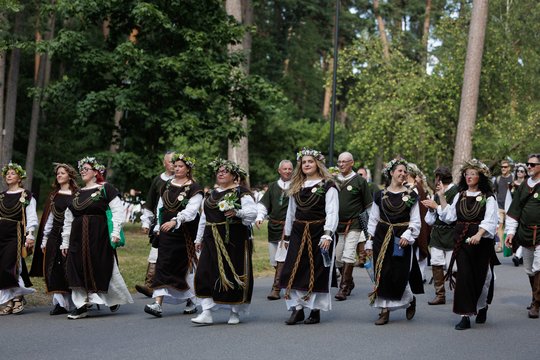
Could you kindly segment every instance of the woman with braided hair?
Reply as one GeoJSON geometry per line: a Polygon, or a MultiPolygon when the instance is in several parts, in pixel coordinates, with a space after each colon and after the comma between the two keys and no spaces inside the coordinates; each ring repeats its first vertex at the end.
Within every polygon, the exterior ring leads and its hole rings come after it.
{"type": "MultiPolygon", "coordinates": [[[[476,315],[475,323],[482,324],[486,321],[488,307],[493,297],[494,281],[493,266],[499,264],[494,249],[494,237],[496,233],[498,221],[498,208],[489,179],[490,175],[489,168],[477,159],[472,159],[464,164],[461,169],[461,176],[458,188],[458,194],[454,197],[452,204],[448,204],[443,190],[438,190],[442,211],[439,219],[449,224],[457,220],[455,228],[455,246],[448,269],[452,269],[454,260],[457,264],[457,276],[455,282],[453,309],[454,313],[461,315],[461,320],[455,327],[456,331],[471,328],[469,316],[476,315]]],[[[451,289],[454,284],[449,271],[451,289]]]]}
{"type": "Polygon", "coordinates": [[[44,210],[41,222],[44,222],[41,242],[37,239],[44,256],[44,276],[47,293],[53,293],[53,302],[54,308],[50,311],[50,315],[55,315],[66,314],[70,311],[71,297],[71,293],[67,280],[65,268],[66,264],[65,258],[62,255],[60,248],[62,241],[61,234],[64,222],[64,215],[65,211],[73,199],[73,195],[77,192],[78,188],[76,181],[77,174],[75,169],[71,165],[65,164],[54,164],[55,180],[53,184],[53,190],[49,196],[48,206],[44,210]]]}
{"type": "Polygon", "coordinates": [[[163,302],[178,304],[186,302],[185,314],[192,314],[196,312],[195,295],[193,288],[193,281],[197,260],[194,242],[197,232],[199,216],[199,211],[203,198],[201,186],[194,181],[192,172],[195,160],[180,153],[173,153],[171,159],[174,166],[174,178],[168,181],[162,189],[157,208],[159,216],[154,230],[158,235],[157,245],[159,256],[156,263],[156,271],[152,284],[154,303],[145,306],[144,311],[149,314],[158,317],[162,317],[162,306],[163,302]]]}
{"type": "Polygon", "coordinates": [[[36,291],[28,286],[32,284],[29,283],[24,258],[34,247],[34,231],[38,225],[36,210],[36,203],[30,192],[23,188],[22,181],[26,176],[26,171],[19,165],[11,162],[2,168],[2,175],[8,189],[0,194],[0,305],[0,315],[19,314],[24,310],[24,295],[32,293],[36,291]]]}
{"type": "Polygon", "coordinates": [[[72,291],[72,300],[76,308],[68,315],[68,319],[79,319],[87,316],[87,305],[94,304],[104,304],[113,312],[117,311],[121,304],[132,303],[133,301],[117,265],[116,248],[120,241],[122,223],[124,219],[122,202],[118,196],[118,191],[104,180],[105,167],[99,163],[94,157],[85,157],[78,162],[79,171],[85,186],[75,193],[71,202],[65,211],[61,246],[62,254],[67,257],[66,261],[67,277],[69,286],[72,291]],[[111,229],[109,229],[107,212],[110,208],[111,215],[111,229]]]}
{"type": "Polygon", "coordinates": [[[222,308],[230,310],[228,324],[233,325],[240,323],[239,312],[247,312],[252,297],[253,283],[251,225],[255,220],[257,215],[257,207],[250,190],[238,184],[248,175],[239,165],[229,160],[219,159],[209,163],[216,175],[216,181],[217,187],[208,195],[203,204],[203,210],[200,220],[195,245],[200,254],[194,283],[196,295],[199,299],[203,310],[201,314],[191,320],[194,324],[205,325],[214,324],[211,312],[222,308]]]}
{"type": "Polygon", "coordinates": [[[292,311],[286,325],[293,325],[302,321],[306,324],[316,324],[320,322],[320,310],[329,311],[331,307],[330,287],[333,273],[334,235],[338,225],[339,217],[339,206],[338,193],[333,182],[332,177],[324,165],[324,156],[319,151],[305,148],[297,153],[297,165],[293,173],[289,193],[289,204],[286,219],[284,232],[288,247],[286,258],[280,279],[280,286],[285,289],[285,300],[288,311],[292,311]],[[309,317],[304,320],[304,307],[311,310],[309,317]]]}
{"type": "Polygon", "coordinates": [[[414,317],[416,309],[416,300],[413,294],[423,293],[423,285],[422,278],[413,246],[420,232],[421,224],[417,193],[404,185],[408,175],[408,163],[402,159],[394,159],[388,163],[383,171],[387,180],[385,188],[375,193],[374,200],[369,217],[368,230],[370,238],[366,243],[366,250],[369,255],[373,254],[375,279],[374,290],[370,295],[371,305],[381,309],[378,320],[375,321],[375,325],[383,325],[388,323],[390,310],[406,309],[406,317],[408,321],[414,317]]]}

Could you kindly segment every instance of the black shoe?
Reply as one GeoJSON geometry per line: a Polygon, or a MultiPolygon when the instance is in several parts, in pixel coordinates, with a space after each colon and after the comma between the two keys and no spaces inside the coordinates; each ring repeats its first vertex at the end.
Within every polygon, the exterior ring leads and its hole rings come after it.
{"type": "Polygon", "coordinates": [[[413,295],[413,299],[411,302],[409,306],[406,310],[406,318],[407,320],[411,320],[414,318],[416,310],[416,299],[413,295]]]}
{"type": "Polygon", "coordinates": [[[320,310],[312,310],[310,313],[309,317],[305,320],[304,319],[304,324],[309,324],[307,325],[320,323],[320,310]]]}
{"type": "Polygon", "coordinates": [[[50,315],[52,316],[56,315],[67,314],[68,312],[68,310],[58,304],[57,303],[53,310],[50,311],[50,315]]]}
{"type": "Polygon", "coordinates": [[[515,267],[518,267],[520,263],[519,257],[518,259],[516,256],[513,256],[512,258],[512,262],[513,262],[515,267]]]}
{"type": "Polygon", "coordinates": [[[110,306],[109,309],[110,311],[114,313],[115,312],[119,310],[120,307],[121,306],[117,304],[117,305],[110,306]]]}
{"type": "Polygon", "coordinates": [[[82,308],[77,308],[70,313],[67,317],[69,318],[67,319],[78,319],[86,317],[88,314],[87,307],[85,306],[80,307],[82,308]]]}
{"type": "Polygon", "coordinates": [[[478,311],[475,321],[475,323],[479,324],[483,324],[486,322],[487,316],[488,305],[485,305],[487,306],[483,308],[478,311]]]}
{"type": "Polygon", "coordinates": [[[291,314],[290,318],[286,321],[284,322],[288,325],[293,325],[301,321],[303,321],[305,316],[304,313],[303,309],[298,310],[294,309],[291,314]]]}
{"type": "Polygon", "coordinates": [[[462,316],[461,320],[455,327],[456,330],[463,330],[468,329],[471,327],[470,322],[470,318],[467,316],[462,316]]]}

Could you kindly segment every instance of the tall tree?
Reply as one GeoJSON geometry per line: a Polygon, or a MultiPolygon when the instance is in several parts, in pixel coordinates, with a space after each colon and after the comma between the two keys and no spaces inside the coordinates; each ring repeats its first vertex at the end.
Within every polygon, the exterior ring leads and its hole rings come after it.
{"type": "Polygon", "coordinates": [[[452,168],[454,180],[459,180],[459,169],[463,162],[471,158],[472,152],[472,137],[476,120],[482,63],[484,44],[488,13],[488,0],[474,0],[469,31],[469,36],[461,96],[460,110],[454,152],[453,166],[452,168]]]}

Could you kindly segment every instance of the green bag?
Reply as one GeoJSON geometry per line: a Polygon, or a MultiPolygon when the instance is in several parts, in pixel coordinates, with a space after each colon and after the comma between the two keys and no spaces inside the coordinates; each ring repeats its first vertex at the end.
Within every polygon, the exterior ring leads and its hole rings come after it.
{"type": "Polygon", "coordinates": [[[503,246],[503,256],[505,257],[509,257],[513,255],[513,253],[512,248],[509,248],[507,247],[505,242],[506,238],[506,234],[504,234],[503,239],[504,237],[503,246]]]}
{"type": "MultiPolygon", "coordinates": [[[[112,242],[112,234],[113,228],[112,213],[111,209],[107,206],[106,214],[108,227],[110,243],[113,249],[118,249],[116,248],[125,246],[125,236],[123,228],[121,228],[120,233],[120,238],[119,242],[116,243],[112,242]]],[[[106,197],[106,195],[105,186],[104,188],[103,186],[103,191],[106,197]]]]}

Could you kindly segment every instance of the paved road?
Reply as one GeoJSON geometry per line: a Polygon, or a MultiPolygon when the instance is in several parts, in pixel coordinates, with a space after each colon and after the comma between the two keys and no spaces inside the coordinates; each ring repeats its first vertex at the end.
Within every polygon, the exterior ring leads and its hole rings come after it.
{"type": "Polygon", "coordinates": [[[525,307],[530,301],[529,284],[522,267],[516,269],[508,259],[502,259],[503,265],[496,268],[496,282],[495,299],[488,313],[488,322],[483,325],[472,324],[473,328],[465,331],[453,330],[459,318],[451,312],[451,304],[436,306],[426,305],[433,295],[433,287],[426,284],[426,294],[417,297],[418,303],[417,316],[411,321],[407,321],[403,310],[391,314],[390,323],[384,326],[372,325],[379,312],[368,305],[367,294],[371,289],[364,269],[355,269],[356,288],[348,301],[333,303],[333,311],[321,314],[322,324],[286,326],[283,322],[289,315],[282,300],[267,302],[266,295],[272,279],[266,278],[256,279],[250,317],[242,318],[242,323],[236,326],[226,325],[228,314],[223,311],[214,315],[215,325],[207,327],[193,326],[188,315],[181,315],[182,308],[165,305],[163,318],[158,319],[144,313],[143,308],[148,299],[134,294],[135,304],[123,306],[115,315],[106,310],[92,311],[87,319],[68,320],[63,316],[52,317],[48,315],[49,307],[26,308],[24,315],[0,317],[0,359],[174,359],[322,359],[496,359],[537,358],[538,352],[536,344],[540,326],[540,320],[528,319],[525,307]]]}

